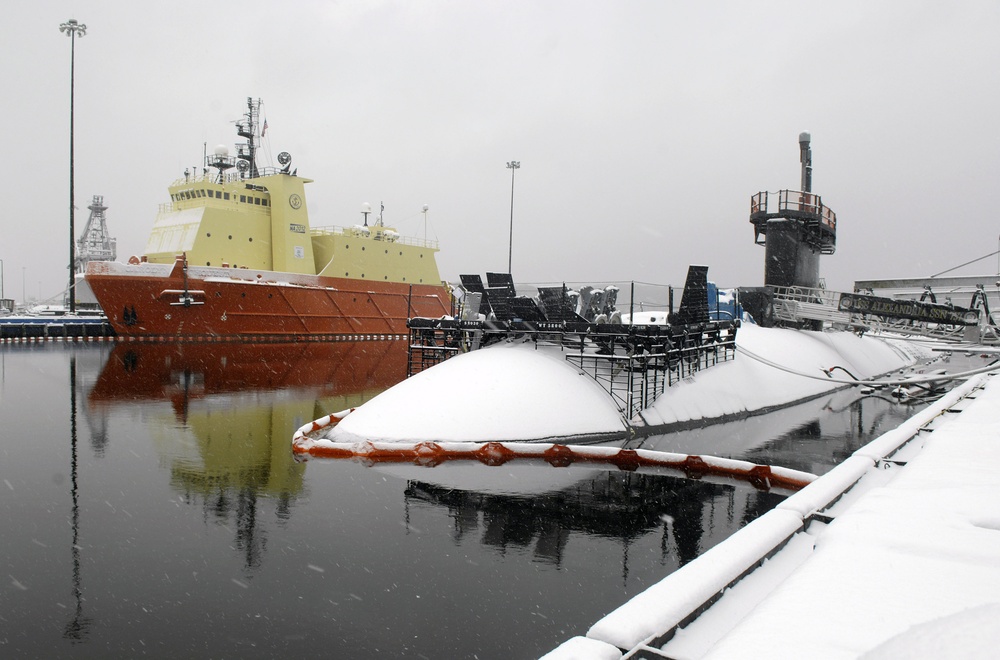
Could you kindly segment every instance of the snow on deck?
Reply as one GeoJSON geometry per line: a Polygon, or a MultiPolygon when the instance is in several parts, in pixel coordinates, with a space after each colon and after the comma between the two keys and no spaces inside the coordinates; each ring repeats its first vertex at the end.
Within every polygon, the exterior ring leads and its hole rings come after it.
{"type": "Polygon", "coordinates": [[[328,438],[339,441],[375,440],[392,441],[495,441],[540,439],[562,436],[621,433],[626,429],[625,422],[610,398],[597,382],[566,361],[559,351],[538,350],[516,343],[503,344],[457,356],[419,373],[387,390],[354,411],[333,428],[328,438]]]}
{"type": "MultiPolygon", "coordinates": [[[[531,343],[512,342],[458,355],[394,386],[354,411],[326,435],[334,441],[488,441],[533,440],[624,432],[627,425],[613,400],[594,379],[567,362],[560,347],[535,348],[531,343]]],[[[824,370],[839,366],[862,379],[904,368],[931,354],[911,344],[845,332],[810,332],[759,327],[748,323],[737,332],[737,359],[708,368],[671,387],[631,424],[653,426],[752,413],[786,405],[843,387],[848,374],[839,370],[832,374],[838,381],[824,376],[824,370]],[[766,364],[750,356],[762,356],[773,364],[766,364]],[[782,370],[782,365],[800,373],[782,370]]]]}
{"type": "Polygon", "coordinates": [[[712,367],[697,374],[696,379],[683,381],[670,388],[640,415],[648,425],[670,424],[760,411],[816,396],[843,386],[835,381],[850,377],[839,368],[828,378],[823,371],[839,366],[859,379],[871,378],[912,364],[928,354],[914,344],[868,336],[862,337],[845,331],[811,332],[744,324],[738,331],[736,341],[738,352],[735,360],[712,367]],[[753,358],[764,358],[771,365],[753,358]]]}
{"type": "Polygon", "coordinates": [[[978,376],[901,426],[867,445],[841,465],[725,541],[597,622],[586,637],[572,638],[545,657],[549,658],[621,658],[622,650],[645,648],[643,657],[696,658],[949,658],[992,657],[1000,641],[1000,480],[1000,380],[995,374],[978,376]],[[781,550],[730,588],[725,587],[775,546],[781,550]],[[684,626],[660,649],[645,646],[680,622],[684,626]],[[692,621],[690,614],[721,592],[722,598],[692,621]],[[850,487],[846,495],[830,507],[829,502],[850,487]]]}

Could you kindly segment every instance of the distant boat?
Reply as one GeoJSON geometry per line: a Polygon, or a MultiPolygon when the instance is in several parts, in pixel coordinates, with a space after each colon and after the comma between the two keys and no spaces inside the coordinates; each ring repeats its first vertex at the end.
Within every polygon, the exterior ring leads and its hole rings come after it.
{"type": "Polygon", "coordinates": [[[369,226],[366,212],[364,224],[346,228],[311,229],[304,186],[312,180],[298,176],[286,151],[276,157],[281,168],[257,166],[258,141],[263,133],[259,123],[260,102],[248,98],[245,117],[236,123],[238,135],[245,139],[234,157],[221,145],[207,156],[202,175],[189,172],[169,186],[171,201],[160,208],[143,256],[130,258],[128,264],[92,260],[86,267],[86,281],[115,331],[121,336],[186,337],[282,337],[395,335],[405,333],[409,316],[437,317],[450,313],[450,290],[441,280],[435,259],[437,242],[405,237],[383,223],[379,214],[369,226]]]}

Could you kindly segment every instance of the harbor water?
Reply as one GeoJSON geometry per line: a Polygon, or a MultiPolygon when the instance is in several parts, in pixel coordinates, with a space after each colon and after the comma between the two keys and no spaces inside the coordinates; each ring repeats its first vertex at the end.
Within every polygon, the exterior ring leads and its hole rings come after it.
{"type": "MultiPolygon", "coordinates": [[[[585,631],[594,621],[781,502],[782,495],[757,490],[748,484],[633,473],[598,466],[558,468],[534,464],[371,465],[353,460],[294,460],[289,442],[296,428],[314,418],[361,404],[406,375],[405,341],[281,344],[52,342],[0,344],[0,655],[4,657],[297,657],[534,658],[585,631]]],[[[771,414],[727,424],[623,441],[647,448],[735,457],[823,473],[856,448],[901,422],[915,410],[888,397],[849,389],[771,414]]]]}

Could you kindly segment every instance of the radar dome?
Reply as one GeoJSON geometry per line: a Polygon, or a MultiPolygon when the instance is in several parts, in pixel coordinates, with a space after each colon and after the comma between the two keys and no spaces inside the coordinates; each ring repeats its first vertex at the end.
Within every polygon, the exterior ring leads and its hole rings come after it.
{"type": "Polygon", "coordinates": [[[229,153],[228,147],[224,144],[220,144],[215,146],[213,151],[214,155],[221,157],[228,157],[229,153]]]}

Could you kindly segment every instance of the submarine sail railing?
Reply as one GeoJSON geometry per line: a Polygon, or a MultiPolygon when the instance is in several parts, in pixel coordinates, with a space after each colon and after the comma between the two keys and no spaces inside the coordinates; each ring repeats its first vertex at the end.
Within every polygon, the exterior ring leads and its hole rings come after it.
{"type": "Polygon", "coordinates": [[[650,405],[670,387],[704,369],[734,359],[736,354],[735,338],[739,323],[735,319],[671,325],[631,325],[578,322],[470,321],[455,319],[414,318],[409,320],[408,376],[412,376],[453,356],[495,343],[517,339],[541,345],[547,344],[561,347],[566,360],[597,382],[611,396],[620,412],[631,418],[650,405]]]}

